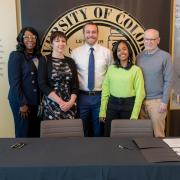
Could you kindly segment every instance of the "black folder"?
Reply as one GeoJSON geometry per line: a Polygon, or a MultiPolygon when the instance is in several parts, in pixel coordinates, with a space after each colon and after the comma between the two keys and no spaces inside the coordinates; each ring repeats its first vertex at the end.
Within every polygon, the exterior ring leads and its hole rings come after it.
{"type": "Polygon", "coordinates": [[[177,155],[167,144],[162,141],[162,139],[156,138],[133,138],[134,141],[141,151],[143,155],[147,161],[152,163],[165,162],[175,162],[180,161],[180,156],[177,155]]]}
{"type": "Polygon", "coordinates": [[[142,137],[140,138],[133,138],[134,141],[138,147],[138,148],[142,149],[151,148],[157,148],[164,147],[168,146],[161,140],[163,139],[155,138],[148,137],[142,138],[142,137]]]}

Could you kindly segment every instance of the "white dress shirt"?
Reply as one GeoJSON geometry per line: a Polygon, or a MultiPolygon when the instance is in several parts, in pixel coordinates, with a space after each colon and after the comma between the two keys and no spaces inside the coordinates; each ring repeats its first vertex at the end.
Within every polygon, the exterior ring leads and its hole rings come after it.
{"type": "MultiPolygon", "coordinates": [[[[112,56],[110,50],[98,44],[96,44],[93,46],[94,50],[95,66],[95,85],[93,91],[101,91],[102,89],[102,83],[107,70],[109,65],[112,64],[112,56]]],[[[77,48],[73,50],[71,56],[74,60],[76,64],[78,73],[79,83],[79,88],[80,90],[89,91],[88,86],[88,69],[90,50],[91,46],[85,43],[84,45],[77,48]]]]}

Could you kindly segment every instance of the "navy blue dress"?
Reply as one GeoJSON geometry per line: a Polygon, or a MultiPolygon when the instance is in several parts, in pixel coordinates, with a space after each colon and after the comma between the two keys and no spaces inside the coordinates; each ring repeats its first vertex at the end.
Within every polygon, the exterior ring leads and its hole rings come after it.
{"type": "Polygon", "coordinates": [[[37,116],[37,113],[38,105],[40,102],[40,91],[38,86],[37,77],[37,73],[38,57],[34,56],[27,55],[22,52],[18,51],[12,51],[9,57],[8,66],[8,75],[9,83],[10,87],[8,97],[11,109],[13,114],[15,126],[15,136],[18,137],[39,137],[40,135],[40,120],[37,116]],[[22,105],[27,105],[29,108],[30,112],[28,116],[28,118],[24,119],[20,116],[19,110],[22,105]]]}

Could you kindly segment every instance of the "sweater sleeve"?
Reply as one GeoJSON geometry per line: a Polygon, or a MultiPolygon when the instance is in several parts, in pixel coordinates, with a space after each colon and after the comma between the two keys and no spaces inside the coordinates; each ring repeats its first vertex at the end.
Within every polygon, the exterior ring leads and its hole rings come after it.
{"type": "Polygon", "coordinates": [[[23,77],[22,72],[22,68],[23,62],[25,57],[24,57],[23,53],[18,52],[14,51],[10,54],[8,64],[8,76],[10,88],[18,102],[19,102],[20,106],[27,104],[28,104],[28,102],[23,91],[22,85],[23,77]]]}
{"type": "Polygon", "coordinates": [[[167,53],[167,55],[163,64],[163,78],[164,76],[163,81],[164,79],[163,93],[162,102],[166,104],[168,104],[170,92],[172,85],[173,74],[172,65],[170,54],[167,53]]]}
{"type": "Polygon", "coordinates": [[[136,93],[135,97],[135,101],[132,113],[130,119],[138,119],[138,118],[140,111],[143,100],[145,96],[144,81],[143,75],[141,70],[142,69],[138,68],[135,74],[134,83],[135,95],[136,93]]]}
{"type": "Polygon", "coordinates": [[[44,58],[46,57],[41,57],[39,61],[38,72],[38,83],[41,90],[44,94],[48,96],[50,92],[54,91],[53,90],[53,88],[51,88],[49,83],[48,82],[48,62],[45,61],[48,61],[44,58]]]}
{"type": "Polygon", "coordinates": [[[109,68],[105,76],[105,78],[103,82],[102,89],[101,103],[99,117],[106,117],[106,113],[108,100],[110,95],[110,91],[109,76],[109,68]]]}

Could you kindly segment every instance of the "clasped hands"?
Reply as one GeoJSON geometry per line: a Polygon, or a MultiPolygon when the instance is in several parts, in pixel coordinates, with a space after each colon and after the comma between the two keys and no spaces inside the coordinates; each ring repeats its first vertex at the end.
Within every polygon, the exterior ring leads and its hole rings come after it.
{"type": "Polygon", "coordinates": [[[74,102],[70,101],[67,102],[63,100],[62,100],[58,103],[62,111],[67,112],[74,104],[74,102]]]}

